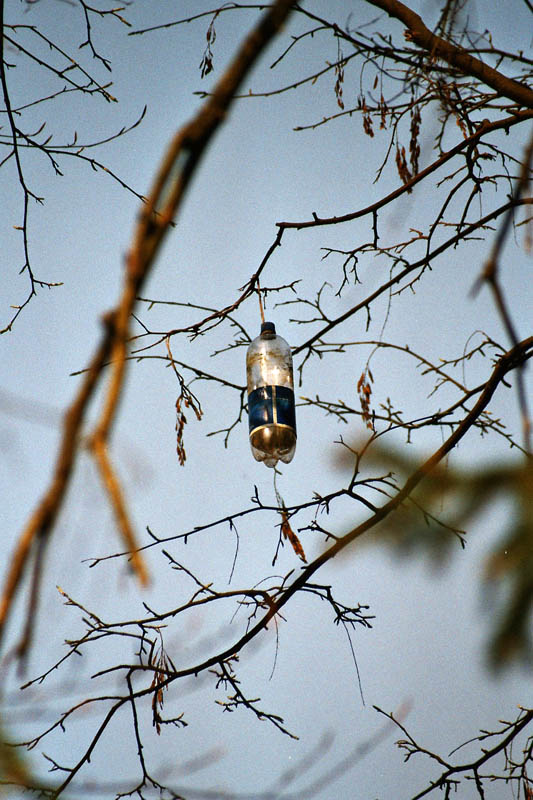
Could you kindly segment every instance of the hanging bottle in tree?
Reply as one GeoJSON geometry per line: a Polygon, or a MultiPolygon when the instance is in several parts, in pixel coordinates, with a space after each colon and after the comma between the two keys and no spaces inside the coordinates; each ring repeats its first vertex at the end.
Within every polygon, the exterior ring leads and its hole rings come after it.
{"type": "Polygon", "coordinates": [[[260,335],[249,345],[246,357],[249,422],[249,435],[252,452],[256,461],[263,461],[267,467],[274,467],[279,460],[288,463],[292,460],[296,445],[296,433],[293,373],[291,349],[285,340],[276,334],[273,322],[263,322],[260,335]]]}

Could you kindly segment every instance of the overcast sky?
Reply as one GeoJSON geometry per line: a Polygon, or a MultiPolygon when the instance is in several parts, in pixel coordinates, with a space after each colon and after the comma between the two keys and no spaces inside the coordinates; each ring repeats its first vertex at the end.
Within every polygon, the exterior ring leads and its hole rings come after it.
{"type": "MultiPolygon", "coordinates": [[[[406,711],[405,724],[422,745],[444,753],[503,718],[511,720],[531,696],[526,672],[517,668],[495,678],[484,667],[492,610],[481,584],[484,559],[500,531],[507,509],[496,506],[472,527],[465,552],[456,547],[449,563],[436,570],[421,558],[405,559],[365,542],[322,570],[319,581],[334,584],[340,601],[367,604],[375,619],[371,630],[355,629],[353,641],[362,692],[347,636],[316,598],[296,596],[286,608],[285,619],[242,653],[238,674],[244,689],[269,711],[282,715],[296,742],[242,710],[227,715],[213,702],[225,694],[210,679],[170,688],[168,706],[185,716],[189,727],[154,733],[146,710],[145,756],[171,785],[252,793],[275,786],[277,778],[311,753],[313,762],[290,788],[298,791],[377,735],[385,725],[373,707],[406,711]],[[206,754],[206,764],[196,772],[192,760],[206,754]]],[[[359,118],[345,118],[310,131],[293,131],[335,111],[333,75],[275,97],[239,100],[210,148],[143,294],[146,298],[221,307],[233,301],[276,237],[275,222],[344,213],[365,206],[399,184],[392,170],[373,184],[388,139],[365,137],[359,118]]],[[[116,303],[139,200],[106,174],[65,156],[59,178],[42,154],[24,153],[27,182],[46,203],[30,206],[29,247],[36,277],[64,285],[38,293],[0,342],[0,475],[3,513],[2,560],[5,564],[24,522],[47,486],[59,440],[61,415],[79,385],[71,373],[86,366],[98,338],[101,315],[116,303]]],[[[140,541],[147,543],[146,527],[166,538],[250,506],[255,486],[264,504],[276,504],[272,472],[251,458],[245,419],[233,429],[226,449],[222,437],[205,435],[231,424],[239,413],[239,392],[194,383],[206,414],[199,423],[190,412],[185,437],[187,466],[179,466],[175,444],[176,377],[156,358],[132,363],[112,444],[140,541]]],[[[68,95],[27,112],[28,129],[43,122],[57,143],[98,141],[135,122],[147,106],[142,124],[120,138],[89,152],[139,193],[145,193],[170,136],[200,105],[194,92],[214,85],[199,73],[209,19],[139,36],[127,36],[133,31],[211,8],[209,2],[134,2],[124,10],[131,29],[113,20],[95,24],[95,42],[111,61],[114,103],[68,95]]],[[[192,588],[155,547],[147,553],[154,584],[142,595],[122,560],[110,560],[91,570],[83,560],[122,550],[94,465],[86,454],[81,457],[51,547],[28,678],[48,668],[65,650],[62,642],[83,632],[79,611],[64,607],[56,585],[107,620],[141,615],[143,601],[160,610],[179,604],[192,588]]],[[[415,295],[402,294],[388,314],[386,301],[378,305],[367,333],[365,316],[355,318],[331,341],[369,339],[384,338],[421,349],[434,359],[460,355],[471,332],[479,327],[505,345],[501,323],[486,290],[472,298],[468,293],[482,267],[486,246],[481,242],[449,252],[415,295]]],[[[337,312],[356,303],[362,289],[351,285],[337,301],[340,267],[321,248],[349,248],[372,237],[368,219],[339,228],[287,233],[262,280],[267,287],[302,279],[299,291],[311,298],[326,280],[325,303],[337,312]]],[[[282,467],[277,486],[288,506],[339,488],[346,475],[337,464],[339,434],[352,441],[366,434],[358,417],[345,424],[303,405],[297,409],[298,443],[294,462],[282,467]]],[[[318,791],[317,798],[408,798],[440,772],[419,757],[404,765],[392,731],[353,767],[318,791]]],[[[1,226],[0,328],[28,291],[21,244],[22,197],[12,160],[0,169],[1,226]]],[[[296,18],[271,47],[244,87],[263,92],[295,81],[337,58],[335,42],[318,36],[292,52],[275,70],[268,69],[303,23],[296,18]]],[[[230,604],[215,615],[195,613],[169,632],[166,646],[176,665],[187,666],[238,634],[243,623],[230,604]]],[[[103,82],[109,73],[77,47],[83,38],[83,19],[77,5],[43,0],[30,6],[6,3],[6,22],[34,25],[76,52],[103,82]]],[[[370,348],[355,348],[307,364],[296,396],[357,401],[356,386],[370,348]]],[[[203,580],[227,588],[235,556],[235,536],[226,525],[168,545],[168,550],[203,580]]],[[[272,574],[279,519],[266,513],[238,521],[239,545],[231,586],[251,586],[272,574]]],[[[79,660],[42,685],[48,707],[59,712],[82,696],[113,690],[113,680],[88,681],[99,666],[132,658],[131,649],[114,646],[79,660]]],[[[408,374],[407,365],[379,352],[373,360],[375,404],[390,398],[409,415],[429,409],[430,380],[408,374]]],[[[211,356],[233,341],[234,331],[227,325],[196,341],[175,340],[174,357],[245,385],[244,347],[211,356]]],[[[129,708],[106,735],[81,779],[133,779],[139,774],[129,708]]],[[[521,0],[510,0],[501,11],[477,0],[472,26],[489,29],[501,47],[531,47],[527,10],[521,0]]],[[[506,248],[506,287],[521,337],[531,332],[531,268],[518,239],[506,248]]],[[[96,730],[101,717],[93,713],[35,749],[31,761],[39,775],[47,774],[39,751],[70,764],[96,730]]],[[[61,87],[7,48],[5,57],[19,65],[8,73],[14,108],[61,87]]],[[[216,21],[214,81],[257,16],[254,10],[222,14],[216,21]]],[[[384,216],[382,235],[389,240],[426,221],[432,185],[418,188],[401,210],[384,216]]],[[[167,330],[197,319],[197,312],[174,306],[138,306],[139,319],[153,330],[167,330]]],[[[27,691],[27,706],[8,701],[11,735],[26,737],[52,718],[32,719],[45,701],[27,691]]],[[[309,329],[290,320],[303,312],[290,304],[275,308],[270,295],[266,313],[294,348],[307,339],[309,329]]],[[[472,432],[449,463],[476,465],[507,451],[472,432]]],[[[305,7],[357,23],[378,16],[362,2],[309,1],[305,7]]],[[[341,535],[364,518],[363,511],[339,503],[327,525],[341,535]]],[[[520,432],[515,393],[498,392],[493,414],[505,414],[516,434],[520,432]]],[[[258,303],[249,301],[238,311],[238,320],[253,338],[260,330],[258,303]]],[[[381,266],[371,259],[359,263],[365,291],[382,281],[381,266]]],[[[301,566],[291,549],[285,546],[274,569],[280,575],[301,566]]],[[[419,437],[409,454],[427,453],[440,442],[435,432],[419,437]]],[[[489,364],[466,365],[468,385],[487,379],[489,364]]],[[[308,560],[320,552],[323,542],[301,534],[308,560]]],[[[434,131],[427,125],[420,158],[429,160],[434,131]]],[[[345,96],[357,97],[359,72],[346,78],[345,96]]],[[[510,787],[489,788],[486,798],[512,797],[510,787]]],[[[412,6],[436,20],[434,3],[412,6]]],[[[22,680],[10,672],[10,691],[15,695],[22,680]]],[[[524,143],[516,136],[516,155],[524,143]]]]}

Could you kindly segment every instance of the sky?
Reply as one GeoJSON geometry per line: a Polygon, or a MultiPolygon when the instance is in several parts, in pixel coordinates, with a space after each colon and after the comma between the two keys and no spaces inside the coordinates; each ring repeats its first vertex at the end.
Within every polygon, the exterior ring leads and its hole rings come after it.
{"type": "MultiPolygon", "coordinates": [[[[226,715],[214,701],[225,695],[210,676],[168,690],[167,708],[183,714],[189,727],[155,733],[145,708],[145,756],[155,776],[185,788],[249,795],[281,785],[297,794],[351,756],[357,763],[325,781],[316,798],[409,798],[441,772],[419,756],[406,764],[394,743],[399,736],[373,708],[405,713],[405,724],[422,745],[445,754],[478,731],[513,717],[531,695],[528,671],[517,667],[495,677],[486,669],[485,650],[495,611],[481,585],[485,559],[509,511],[501,505],[490,508],[469,530],[468,547],[437,568],[422,558],[405,558],[368,540],[320,570],[320,582],[332,584],[342,602],[368,604],[373,628],[357,628],[351,637],[357,665],[344,630],[334,625],[331,610],[314,598],[299,594],[286,607],[283,619],[241,654],[238,674],[243,686],[267,711],[281,715],[297,742],[242,709],[226,715]],[[289,772],[307,758],[302,775],[289,782],[289,772]]],[[[142,295],[146,298],[220,308],[233,301],[276,237],[276,222],[343,213],[367,205],[399,184],[392,168],[374,183],[387,139],[364,137],[360,120],[347,118],[311,130],[293,131],[335,111],[334,77],[330,74],[294,92],[237,101],[209,150],[142,295]]],[[[36,277],[64,285],[39,291],[0,341],[0,480],[3,514],[2,561],[5,565],[25,521],[48,485],[61,432],[60,419],[80,380],[70,374],[85,367],[98,339],[102,314],[116,303],[140,200],[105,173],[65,156],[59,178],[42,155],[29,152],[23,158],[30,187],[46,202],[30,205],[29,246],[36,277]]],[[[77,45],[84,37],[78,5],[41,0],[30,5],[6,3],[6,23],[32,25],[67,44],[102,81],[112,79],[117,103],[70,94],[25,112],[28,129],[43,122],[56,143],[99,141],[134,123],[147,107],[141,124],[122,137],[87,151],[140,194],[145,194],[171,135],[200,107],[199,90],[210,90],[257,12],[228,12],[217,18],[213,75],[201,81],[199,70],[209,18],[133,37],[128,33],[212,8],[206,2],[133,2],[125,11],[131,29],[114,20],[94,23],[95,40],[114,66],[112,76],[77,45]]],[[[90,570],[88,559],[122,551],[110,509],[89,454],[82,453],[49,551],[33,650],[24,679],[4,663],[6,720],[12,738],[29,736],[80,697],[117,688],[113,678],[88,680],[100,667],[132,658],[131,648],[107,641],[21,695],[19,685],[49,668],[83,630],[80,610],[66,607],[56,585],[106,620],[136,618],[144,603],[159,610],[177,605],[193,590],[187,576],[173,572],[157,547],[146,552],[152,585],[142,593],[122,559],[110,559],[90,570]]],[[[132,361],[112,445],[140,542],[147,543],[146,526],[165,539],[249,507],[255,490],[266,505],[277,503],[272,472],[251,458],[244,419],[225,437],[206,435],[232,424],[239,414],[239,392],[195,382],[205,415],[200,423],[188,414],[185,468],[177,463],[175,433],[176,378],[159,357],[132,361]]],[[[487,254],[487,244],[476,242],[447,254],[416,293],[377,304],[369,331],[360,314],[339,332],[347,342],[380,337],[419,348],[434,359],[461,354],[471,331],[482,329],[499,341],[506,339],[488,291],[468,294],[487,254]]],[[[282,467],[276,486],[288,506],[337,489],[346,478],[334,441],[364,438],[362,422],[353,416],[347,426],[304,404],[307,396],[357,403],[356,384],[371,349],[360,346],[307,364],[297,393],[298,444],[294,461],[282,467]]],[[[168,551],[206,582],[225,588],[256,585],[268,575],[301,568],[295,554],[285,545],[274,568],[278,518],[265,512],[237,521],[238,542],[227,524],[167,544],[168,551]]],[[[339,262],[322,248],[347,249],[371,237],[368,220],[358,220],[343,228],[287,232],[263,277],[264,286],[298,283],[299,295],[312,297],[324,285],[325,306],[336,314],[356,303],[362,289],[351,284],[338,300],[339,262]]],[[[28,291],[21,244],[22,197],[11,160],[0,169],[2,208],[1,328],[28,291]]],[[[215,614],[194,612],[164,633],[167,650],[176,664],[186,666],[241,635],[242,618],[230,603],[215,614]]],[[[244,86],[261,93],[295,81],[338,57],[335,42],[315,37],[270,69],[302,22],[295,20],[272,45],[244,86]]],[[[408,361],[380,350],[373,358],[374,403],[390,400],[410,414],[430,407],[431,380],[414,374],[408,361]]],[[[226,324],[200,339],[172,341],[175,357],[245,386],[244,347],[230,347],[236,331],[226,324]]],[[[81,781],[136,780],[138,765],[128,708],[104,737],[81,781]]],[[[505,12],[478,3],[472,6],[474,28],[489,28],[502,47],[531,48],[525,5],[513,0],[505,12]]],[[[505,250],[506,287],[521,337],[530,333],[531,264],[518,237],[505,250]]],[[[38,775],[47,775],[41,752],[70,764],[97,729],[100,716],[91,712],[33,749],[30,763],[38,775]]],[[[14,108],[60,86],[6,48],[6,57],[19,65],[7,73],[14,108]]],[[[383,238],[399,237],[425,222],[435,188],[418,189],[406,205],[383,216],[383,238]]],[[[152,330],[168,330],[198,319],[198,311],[175,305],[138,305],[139,320],[152,330]]],[[[470,435],[449,463],[472,466],[512,455],[499,441],[470,435]]],[[[306,309],[280,304],[269,294],[266,313],[294,348],[307,339],[310,328],[294,322],[306,309]]],[[[310,1],[305,6],[319,13],[373,20],[377,14],[362,3],[310,1]]],[[[327,526],[342,534],[364,518],[361,511],[341,502],[331,512],[327,526]]],[[[493,408],[520,435],[516,396],[512,391],[497,394],[493,408]]],[[[252,339],[260,331],[259,307],[250,300],[235,315],[252,339]]],[[[365,292],[382,281],[383,265],[367,257],[358,265],[365,292]]],[[[419,438],[408,454],[424,455],[440,443],[435,431],[419,438]]],[[[487,376],[487,363],[468,362],[464,379],[473,386],[487,376]]],[[[321,553],[322,542],[301,534],[308,559],[321,553]]],[[[357,97],[359,72],[347,73],[344,96],[357,97]]],[[[513,797],[511,787],[489,787],[487,798],[513,797]]],[[[431,156],[432,128],[427,124],[421,159],[431,156]]],[[[14,642],[24,607],[19,601],[10,630],[14,642]]],[[[100,393],[90,409],[94,422],[103,399],[100,393]]],[[[436,5],[412,5],[434,18],[436,5]]],[[[517,134],[512,144],[520,154],[524,142],[517,134]]],[[[94,796],[112,797],[109,787],[94,796]]],[[[162,346],[147,354],[165,356],[162,346]]]]}

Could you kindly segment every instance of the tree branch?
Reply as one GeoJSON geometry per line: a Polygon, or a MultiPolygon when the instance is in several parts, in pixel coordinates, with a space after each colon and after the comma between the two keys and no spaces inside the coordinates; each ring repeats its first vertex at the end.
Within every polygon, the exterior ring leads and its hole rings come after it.
{"type": "Polygon", "coordinates": [[[529,87],[509,78],[473,56],[463,48],[455,45],[430,31],[425,25],[420,16],[398,0],[366,0],[372,5],[385,11],[390,16],[404,23],[407,28],[406,38],[413,42],[429,54],[431,58],[438,58],[442,59],[452,66],[457,68],[464,74],[477,78],[481,81],[495,90],[498,94],[513,100],[521,106],[527,108],[533,109],[533,91],[529,87]]]}

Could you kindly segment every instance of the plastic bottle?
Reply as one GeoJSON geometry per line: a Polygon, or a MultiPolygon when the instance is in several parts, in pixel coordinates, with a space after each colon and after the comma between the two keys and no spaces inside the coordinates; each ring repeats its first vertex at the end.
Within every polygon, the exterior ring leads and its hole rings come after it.
{"type": "Polygon", "coordinates": [[[267,467],[274,467],[279,460],[289,464],[294,455],[297,435],[296,431],[293,374],[291,349],[286,341],[276,334],[273,322],[264,322],[261,327],[261,333],[249,346],[246,357],[250,444],[255,460],[264,462],[267,467]]]}

